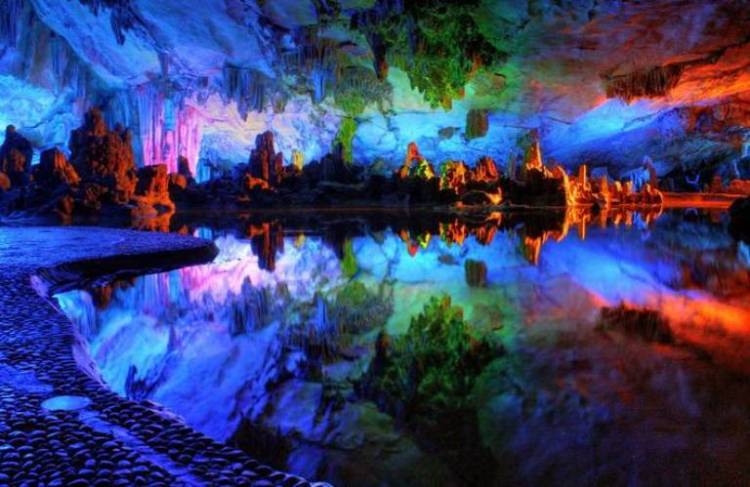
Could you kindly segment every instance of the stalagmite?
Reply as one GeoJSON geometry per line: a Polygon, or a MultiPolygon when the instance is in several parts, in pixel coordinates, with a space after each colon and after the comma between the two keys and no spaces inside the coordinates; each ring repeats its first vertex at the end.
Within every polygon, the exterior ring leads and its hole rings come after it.
{"type": "Polygon", "coordinates": [[[416,143],[412,142],[408,145],[406,155],[402,166],[398,173],[401,179],[406,179],[413,176],[428,180],[435,178],[435,171],[431,164],[422,156],[416,143]]]}
{"type": "Polygon", "coordinates": [[[249,163],[251,176],[266,182],[271,186],[275,186],[279,184],[283,175],[283,154],[275,152],[274,137],[272,132],[268,131],[257,136],[255,146],[251,154],[249,163]]]}

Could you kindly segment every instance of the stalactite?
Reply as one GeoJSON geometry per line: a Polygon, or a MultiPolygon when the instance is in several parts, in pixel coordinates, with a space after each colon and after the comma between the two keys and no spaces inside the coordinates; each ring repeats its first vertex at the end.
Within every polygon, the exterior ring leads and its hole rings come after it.
{"type": "Polygon", "coordinates": [[[317,28],[308,27],[297,29],[293,34],[294,41],[289,43],[286,49],[279,54],[281,62],[281,70],[287,74],[292,74],[304,82],[310,91],[312,100],[316,103],[322,102],[327,95],[329,88],[336,82],[337,70],[339,64],[337,58],[339,54],[337,42],[329,39],[323,39],[319,37],[317,28]]]}
{"type": "Polygon", "coordinates": [[[15,47],[19,35],[18,28],[21,24],[21,17],[23,12],[24,0],[5,0],[0,6],[0,42],[11,47],[15,47]]]}
{"type": "Polygon", "coordinates": [[[623,75],[612,76],[608,75],[603,75],[607,98],[614,98],[618,97],[629,103],[633,99],[641,97],[651,98],[665,96],[678,84],[684,70],[684,66],[680,64],[665,65],[642,69],[623,75]]]}
{"type": "Polygon", "coordinates": [[[489,112],[485,110],[472,109],[467,113],[467,117],[465,133],[466,139],[470,140],[483,137],[487,135],[489,128],[489,112]]]}
{"type": "MultiPolygon", "coordinates": [[[[132,113],[129,117],[131,129],[138,135],[140,152],[142,165],[166,164],[170,172],[178,172],[180,155],[188,160],[191,171],[196,172],[200,148],[202,124],[197,110],[185,102],[183,92],[170,93],[158,84],[152,83],[136,87],[131,95],[132,100],[129,104],[132,113]]],[[[117,104],[123,105],[122,101],[117,104]]]]}
{"type": "Polygon", "coordinates": [[[222,83],[224,101],[227,103],[234,101],[237,105],[238,111],[245,121],[250,111],[262,112],[264,108],[266,99],[266,83],[264,77],[259,73],[252,69],[228,65],[224,65],[222,83]]]}
{"type": "Polygon", "coordinates": [[[342,69],[337,79],[334,92],[335,102],[337,106],[345,111],[348,115],[357,116],[371,103],[377,103],[379,110],[384,111],[392,102],[392,86],[386,82],[381,82],[372,70],[358,66],[342,69]]]}
{"type": "Polygon", "coordinates": [[[40,20],[30,2],[26,0],[0,0],[0,55],[3,65],[3,74],[14,76],[20,80],[47,91],[58,98],[58,109],[48,114],[49,119],[36,120],[34,128],[44,137],[54,137],[49,142],[59,144],[64,143],[71,130],[78,126],[86,110],[91,107],[91,102],[102,90],[102,85],[89,67],[81,60],[64,39],[55,33],[40,20]],[[60,112],[65,109],[72,117],[60,112]]]}
{"type": "Polygon", "coordinates": [[[309,78],[313,95],[312,99],[314,103],[321,103],[326,97],[329,85],[335,81],[336,68],[335,51],[336,46],[332,41],[319,39],[316,35],[310,34],[304,43],[302,61],[304,67],[309,74],[309,78]]]}
{"type": "Polygon", "coordinates": [[[81,4],[88,6],[95,15],[99,15],[100,11],[104,7],[110,9],[110,21],[112,29],[117,41],[121,45],[125,43],[125,33],[130,30],[143,29],[145,24],[141,18],[135,6],[131,4],[131,0],[79,0],[81,4]]]}

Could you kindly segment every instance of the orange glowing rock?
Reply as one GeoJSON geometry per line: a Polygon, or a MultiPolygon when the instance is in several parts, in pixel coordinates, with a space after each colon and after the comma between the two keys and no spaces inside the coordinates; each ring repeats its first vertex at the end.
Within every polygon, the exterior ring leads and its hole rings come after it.
{"type": "Polygon", "coordinates": [[[141,206],[150,206],[154,207],[159,206],[173,210],[175,209],[175,205],[171,200],[169,192],[169,178],[168,169],[166,164],[157,164],[140,168],[137,173],[137,183],[133,199],[141,206]]]}
{"type": "Polygon", "coordinates": [[[733,194],[750,195],[750,180],[735,179],[730,182],[727,188],[727,193],[733,194]]]}
{"type": "Polygon", "coordinates": [[[472,178],[474,181],[490,183],[496,182],[499,178],[499,172],[494,160],[490,157],[485,156],[480,159],[474,169],[472,174],[472,178]]]}
{"type": "Polygon", "coordinates": [[[251,224],[247,229],[246,233],[251,242],[252,251],[258,258],[260,268],[271,272],[275,270],[276,256],[277,252],[283,252],[284,246],[284,236],[283,229],[278,222],[265,222],[261,224],[251,224]]]}
{"type": "Polygon", "coordinates": [[[483,245],[489,245],[493,241],[495,236],[497,232],[497,225],[486,225],[479,227],[473,232],[474,236],[479,243],[483,245]]]}
{"type": "Polygon", "coordinates": [[[526,171],[534,170],[543,171],[544,167],[542,160],[542,157],[539,139],[538,131],[534,130],[531,132],[532,142],[525,154],[524,161],[523,170],[526,171]]]}
{"type": "Polygon", "coordinates": [[[421,154],[416,143],[414,142],[410,142],[407,148],[407,153],[403,164],[398,173],[400,179],[407,179],[410,177],[416,177],[427,180],[435,178],[435,172],[433,167],[421,154]]]}
{"type": "Polygon", "coordinates": [[[545,240],[541,237],[532,238],[527,236],[528,237],[524,237],[523,246],[524,255],[529,262],[533,265],[538,265],[540,259],[541,251],[542,246],[545,240]]]}
{"type": "Polygon", "coordinates": [[[464,243],[468,234],[468,230],[465,224],[456,219],[451,223],[440,223],[440,233],[442,240],[450,244],[454,243],[461,245],[464,243]]]}
{"type": "Polygon", "coordinates": [[[447,161],[443,166],[440,181],[440,190],[451,190],[458,195],[462,194],[466,189],[468,183],[471,179],[470,171],[467,165],[462,161],[447,161]]]}
{"type": "Polygon", "coordinates": [[[254,177],[248,174],[245,177],[245,187],[249,190],[259,189],[262,190],[269,190],[270,186],[267,180],[254,177]]]}

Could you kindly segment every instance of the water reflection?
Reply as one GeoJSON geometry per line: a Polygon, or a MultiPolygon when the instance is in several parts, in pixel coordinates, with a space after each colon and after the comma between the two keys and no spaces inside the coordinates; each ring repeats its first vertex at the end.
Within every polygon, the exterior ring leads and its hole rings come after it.
{"type": "Polygon", "coordinates": [[[152,399],[183,415],[192,426],[218,439],[236,444],[275,466],[341,485],[460,485],[726,482],[750,465],[750,387],[747,382],[750,277],[746,246],[731,239],[722,213],[672,213],[660,214],[575,212],[512,214],[383,214],[376,212],[354,215],[304,213],[184,222],[184,230],[214,239],[220,252],[215,262],[58,296],[59,305],[77,322],[106,381],[118,392],[134,399],[152,399]],[[654,309],[668,323],[670,340],[652,340],[648,333],[632,334],[614,310],[600,320],[600,309],[625,304],[627,310],[654,309]],[[428,308],[431,296],[451,296],[450,308],[428,308]],[[433,418],[399,396],[430,403],[433,418]],[[455,367],[425,366],[431,357],[457,361],[455,367]],[[421,314],[429,332],[420,331],[413,318],[421,314]],[[437,382],[425,376],[425,370],[441,370],[437,382]]]}

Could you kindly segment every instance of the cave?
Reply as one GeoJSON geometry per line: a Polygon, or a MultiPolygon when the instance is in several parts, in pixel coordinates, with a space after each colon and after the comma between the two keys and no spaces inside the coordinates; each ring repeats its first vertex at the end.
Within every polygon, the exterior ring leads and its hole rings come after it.
{"type": "Polygon", "coordinates": [[[744,1],[498,0],[0,0],[0,374],[0,485],[254,485],[263,486],[750,485],[750,28],[750,10],[744,1]]]}

